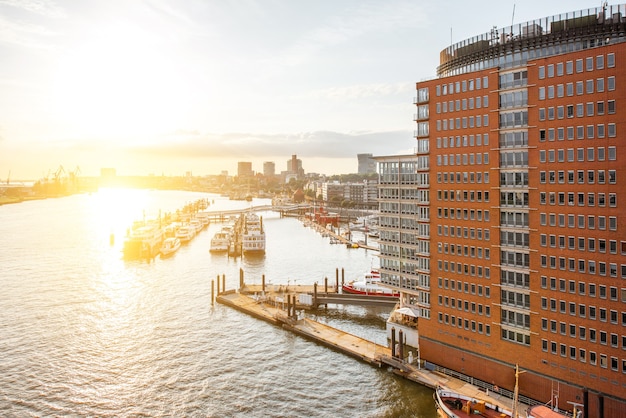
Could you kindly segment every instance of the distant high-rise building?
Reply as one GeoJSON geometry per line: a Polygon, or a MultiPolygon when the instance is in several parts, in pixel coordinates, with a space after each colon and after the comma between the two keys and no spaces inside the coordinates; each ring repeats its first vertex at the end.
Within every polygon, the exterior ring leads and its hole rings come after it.
{"type": "Polygon", "coordinates": [[[373,154],[357,154],[358,162],[358,174],[370,174],[376,172],[376,161],[373,157],[373,154]]]}
{"type": "Polygon", "coordinates": [[[238,169],[237,173],[238,177],[252,177],[253,175],[252,167],[252,163],[250,162],[238,162],[238,169]]]}
{"type": "Polygon", "coordinates": [[[486,388],[513,392],[516,364],[524,371],[519,381],[519,393],[527,398],[571,409],[571,403],[584,403],[584,418],[626,417],[626,186],[626,6],[618,5],[567,13],[491,31],[447,47],[441,52],[438,78],[416,83],[416,156],[404,159],[379,157],[381,281],[402,293],[400,305],[413,310],[418,317],[415,327],[394,321],[395,330],[402,330],[407,340],[418,341],[419,355],[433,367],[466,375],[486,388]]]}
{"type": "Polygon", "coordinates": [[[275,163],[270,161],[267,161],[263,163],[263,173],[265,177],[274,177],[275,175],[275,163]]]}
{"type": "Polygon", "coordinates": [[[298,177],[303,177],[304,175],[304,170],[302,166],[302,161],[296,157],[298,156],[294,154],[291,159],[287,161],[287,172],[288,174],[292,174],[298,177]]]}

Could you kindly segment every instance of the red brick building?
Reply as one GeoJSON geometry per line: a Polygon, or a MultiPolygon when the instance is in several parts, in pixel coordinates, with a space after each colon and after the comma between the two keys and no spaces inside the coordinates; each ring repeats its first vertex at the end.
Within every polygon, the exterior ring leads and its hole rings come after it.
{"type": "MultiPolygon", "coordinates": [[[[560,409],[571,410],[571,402],[584,404],[585,417],[626,417],[626,187],[626,115],[626,7],[619,5],[554,16],[490,32],[450,46],[441,53],[437,79],[416,83],[417,157],[429,156],[428,205],[429,240],[428,263],[404,275],[407,251],[399,251],[396,265],[391,252],[381,255],[382,280],[403,292],[403,304],[419,312],[419,356],[434,366],[476,379],[488,390],[513,391],[515,364],[522,370],[519,385],[520,394],[530,400],[556,403],[560,409]],[[429,275],[429,287],[404,280],[412,274],[429,275]]],[[[385,238],[381,228],[381,248],[386,248],[385,238]]]]}

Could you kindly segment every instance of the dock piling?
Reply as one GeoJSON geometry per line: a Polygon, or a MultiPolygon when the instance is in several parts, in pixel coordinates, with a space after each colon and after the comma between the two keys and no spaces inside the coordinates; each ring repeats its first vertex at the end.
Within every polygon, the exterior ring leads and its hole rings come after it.
{"type": "Polygon", "coordinates": [[[240,268],[239,273],[240,278],[239,282],[239,286],[240,290],[244,288],[244,272],[242,268],[240,268]]]}
{"type": "Polygon", "coordinates": [[[339,272],[337,267],[336,270],[336,283],[335,292],[338,293],[339,291],[339,272]]]}
{"type": "Polygon", "coordinates": [[[262,277],[262,292],[265,293],[265,274],[263,274],[262,277]]]}
{"type": "Polygon", "coordinates": [[[217,294],[219,297],[220,293],[220,288],[219,275],[217,275],[217,294]]]}
{"type": "MultiPolygon", "coordinates": [[[[225,286],[225,274],[222,274],[222,291],[224,292],[226,291],[225,286]]],[[[219,280],[219,275],[218,277],[218,282],[219,280]]]]}
{"type": "Polygon", "coordinates": [[[211,282],[211,305],[214,305],[215,297],[214,291],[215,289],[215,282],[213,279],[211,282]]]}

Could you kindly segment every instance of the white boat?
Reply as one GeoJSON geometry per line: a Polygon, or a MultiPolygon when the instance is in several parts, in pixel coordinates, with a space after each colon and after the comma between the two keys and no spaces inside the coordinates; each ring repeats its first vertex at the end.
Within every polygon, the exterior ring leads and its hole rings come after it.
{"type": "Polygon", "coordinates": [[[181,243],[184,243],[188,242],[195,237],[196,233],[196,229],[193,227],[189,225],[184,225],[182,226],[181,226],[176,230],[175,237],[180,239],[181,243]]]}
{"type": "Polygon", "coordinates": [[[145,225],[134,227],[129,233],[124,244],[123,252],[124,258],[129,259],[152,258],[156,256],[160,251],[160,247],[164,237],[164,233],[158,224],[145,224],[145,225]]]}
{"type": "Polygon", "coordinates": [[[196,214],[196,218],[202,223],[204,229],[206,227],[210,224],[210,217],[209,219],[210,213],[205,211],[201,211],[196,214]]]}
{"type": "Polygon", "coordinates": [[[258,215],[252,212],[245,215],[244,226],[244,230],[242,236],[242,252],[245,254],[261,254],[265,253],[266,241],[265,233],[263,229],[262,221],[258,215]]]}
{"type": "Polygon", "coordinates": [[[400,292],[395,292],[391,289],[380,284],[381,282],[380,273],[376,271],[372,271],[365,274],[362,280],[355,280],[342,285],[342,291],[346,293],[375,296],[379,296],[397,298],[400,296],[400,292]]]}
{"type": "Polygon", "coordinates": [[[197,234],[204,229],[205,226],[200,219],[196,218],[192,219],[191,219],[189,223],[189,226],[195,230],[195,234],[197,234]]]}
{"type": "Polygon", "coordinates": [[[170,256],[174,254],[181,246],[181,242],[179,238],[175,237],[167,237],[163,242],[160,249],[160,254],[161,258],[165,258],[170,256]]]}
{"type": "Polygon", "coordinates": [[[229,248],[231,241],[231,232],[227,229],[222,229],[214,234],[211,240],[210,247],[210,252],[227,252],[229,248]]]}

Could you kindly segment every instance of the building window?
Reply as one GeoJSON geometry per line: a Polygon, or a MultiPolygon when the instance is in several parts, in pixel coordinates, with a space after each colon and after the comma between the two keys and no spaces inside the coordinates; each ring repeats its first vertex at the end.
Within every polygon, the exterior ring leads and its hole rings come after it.
{"type": "Polygon", "coordinates": [[[616,147],[614,146],[610,146],[612,147],[608,147],[608,159],[609,161],[613,161],[616,160],[616,147]]]}
{"type": "Polygon", "coordinates": [[[614,53],[610,53],[608,54],[607,55],[607,67],[611,68],[615,67],[615,57],[614,53]]]}
{"type": "Polygon", "coordinates": [[[608,137],[616,137],[616,124],[614,123],[610,123],[607,125],[608,137]]]}
{"type": "Polygon", "coordinates": [[[576,62],[576,72],[578,73],[582,73],[583,71],[583,60],[581,59],[577,59],[576,62]]]}
{"type": "Polygon", "coordinates": [[[615,77],[613,76],[607,78],[607,90],[610,91],[614,91],[615,89],[615,77]]]}

